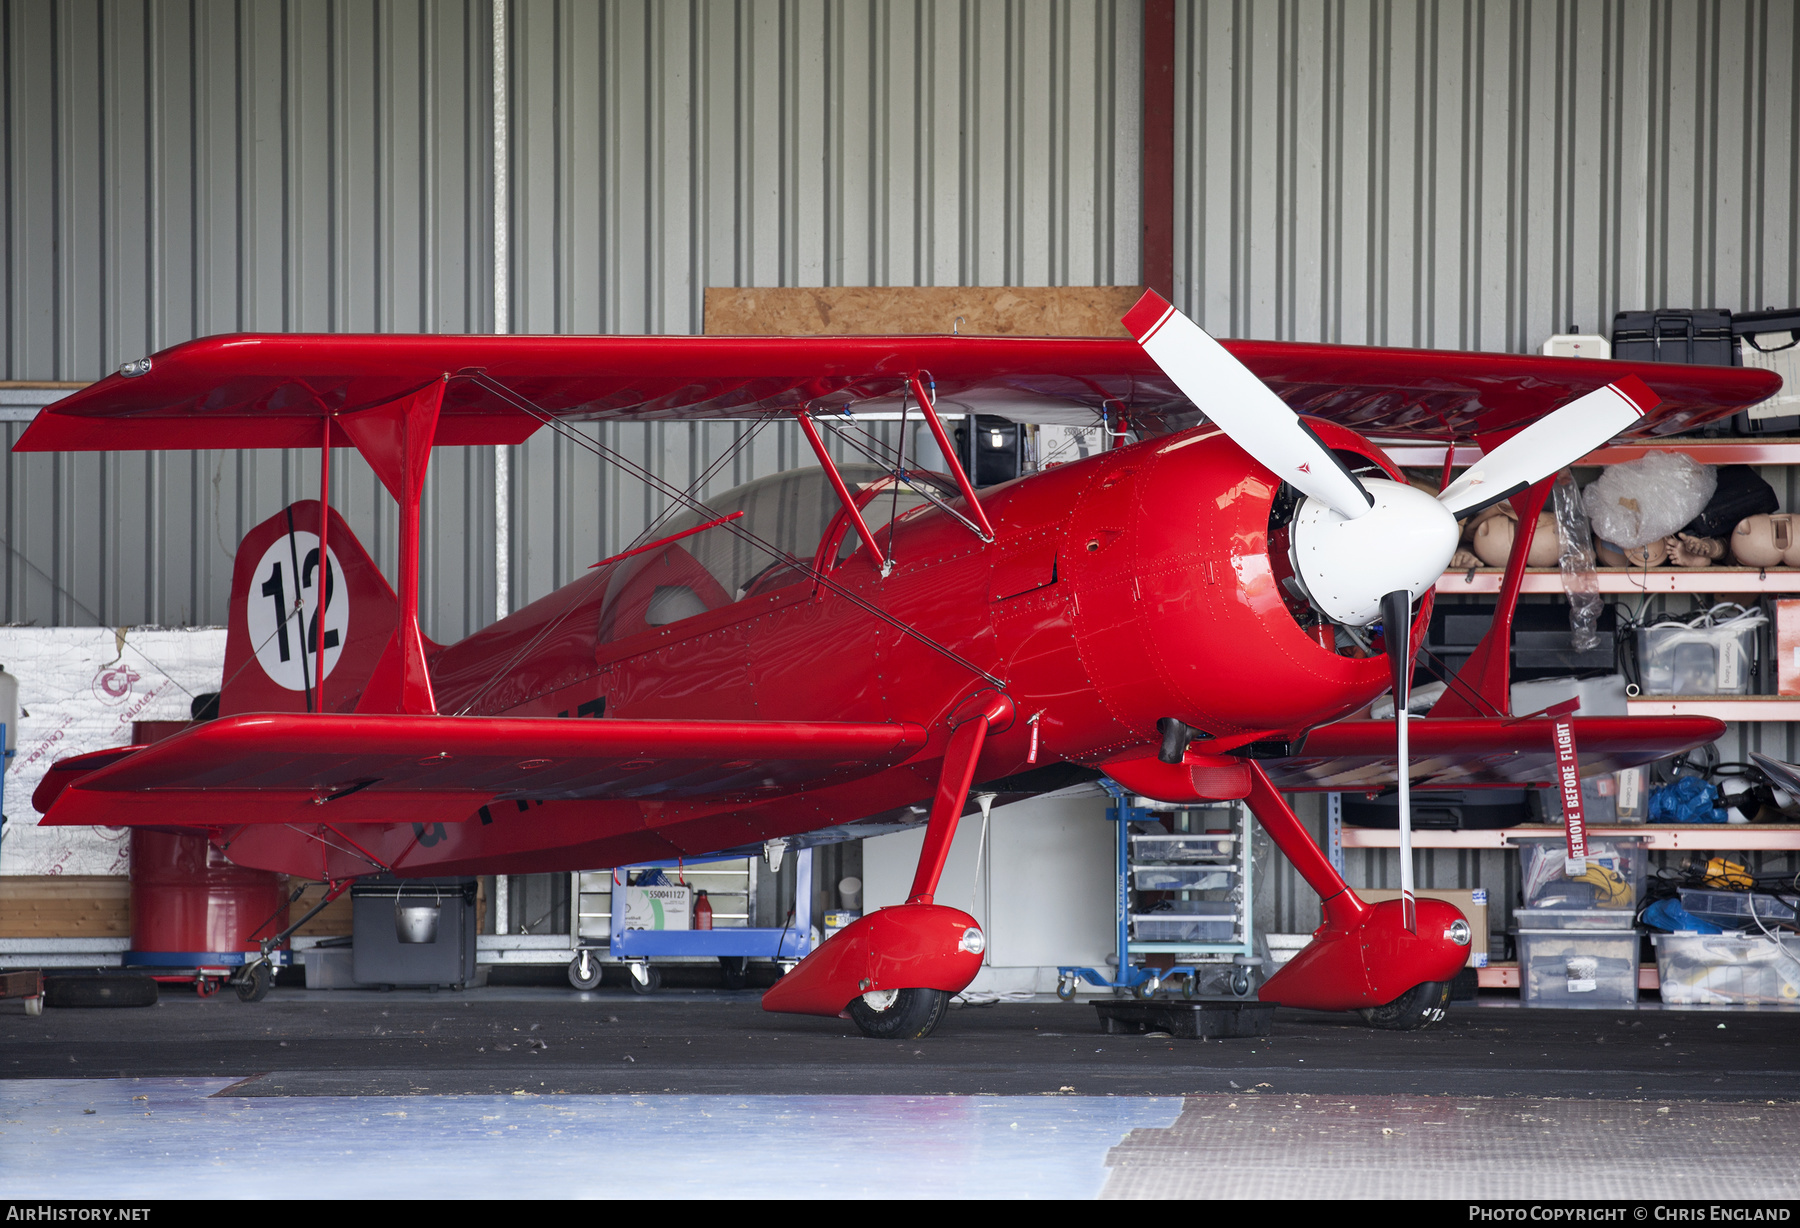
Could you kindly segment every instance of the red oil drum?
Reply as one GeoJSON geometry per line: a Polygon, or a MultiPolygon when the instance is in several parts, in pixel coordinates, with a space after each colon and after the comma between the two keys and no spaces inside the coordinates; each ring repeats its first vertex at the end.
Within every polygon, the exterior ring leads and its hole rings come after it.
{"type": "Polygon", "coordinates": [[[241,959],[215,960],[212,955],[258,950],[257,938],[277,933],[284,926],[286,893],[282,878],[272,872],[245,869],[232,864],[202,835],[183,835],[137,828],[131,832],[131,930],[133,963],[241,963],[241,959]],[[183,958],[172,962],[165,957],[178,954],[183,958]]]}
{"type": "MultiPolygon", "coordinates": [[[[124,961],[129,965],[184,967],[242,964],[242,952],[258,950],[258,938],[278,933],[286,925],[286,879],[272,872],[242,868],[233,864],[203,836],[134,828],[131,833],[131,950],[124,961]]],[[[185,727],[187,722],[139,722],[134,733],[138,743],[154,742],[185,727]]]]}

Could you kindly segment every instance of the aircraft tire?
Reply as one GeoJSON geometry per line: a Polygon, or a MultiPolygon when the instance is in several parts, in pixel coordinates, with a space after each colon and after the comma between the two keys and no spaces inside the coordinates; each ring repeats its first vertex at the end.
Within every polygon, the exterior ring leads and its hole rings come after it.
{"type": "Polygon", "coordinates": [[[115,975],[111,976],[70,976],[45,978],[43,1002],[53,1008],[127,1007],[151,1006],[158,1002],[159,984],[149,976],[115,975]]]}
{"type": "Polygon", "coordinates": [[[1451,994],[1451,982],[1423,982],[1386,1005],[1361,1009],[1357,1012],[1370,1027],[1388,1030],[1419,1030],[1441,1023],[1445,1017],[1451,994]]]}
{"type": "Polygon", "coordinates": [[[239,1000],[248,1003],[260,1002],[266,997],[272,985],[273,978],[270,966],[265,962],[257,964],[246,976],[236,981],[234,989],[239,1000]]]}
{"type": "Polygon", "coordinates": [[[894,998],[881,1010],[867,1002],[868,995],[856,997],[849,1005],[849,1014],[863,1035],[874,1039],[895,1040],[922,1039],[932,1033],[947,1012],[950,994],[942,990],[928,989],[902,989],[895,992],[894,998]]]}

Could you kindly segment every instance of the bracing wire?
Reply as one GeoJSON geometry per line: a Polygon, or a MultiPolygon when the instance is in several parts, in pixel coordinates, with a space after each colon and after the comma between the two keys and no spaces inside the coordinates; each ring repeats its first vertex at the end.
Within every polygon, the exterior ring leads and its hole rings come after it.
{"type": "MultiPolygon", "coordinates": [[[[810,560],[802,560],[762,538],[736,521],[718,526],[772,556],[808,574],[823,587],[998,688],[1004,688],[1005,682],[907,623],[875,605],[814,566],[810,560]]],[[[658,491],[698,511],[716,515],[716,511],[616,451],[565,426],[551,414],[482,372],[467,376],[561,436],[604,459],[658,491]]]]}

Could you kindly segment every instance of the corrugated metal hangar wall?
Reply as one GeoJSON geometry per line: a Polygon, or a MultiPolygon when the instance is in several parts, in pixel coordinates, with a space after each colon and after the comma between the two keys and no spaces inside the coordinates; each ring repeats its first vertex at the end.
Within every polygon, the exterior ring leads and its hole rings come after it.
{"type": "MultiPolygon", "coordinates": [[[[601,3],[578,0],[321,0],[310,4],[206,0],[0,0],[0,173],[4,173],[4,380],[90,381],[129,359],[200,334],[241,330],[696,332],[707,285],[1139,283],[1142,7],[1135,0],[601,3]]],[[[1219,335],[1524,351],[1571,322],[1600,330],[1616,309],[1693,305],[1741,310],[1800,302],[1800,103],[1796,6],[1782,0],[1338,3],[1176,2],[1174,297],[1219,335]]],[[[7,458],[1,530],[6,544],[2,622],[222,624],[234,549],[243,531],[317,485],[314,456],[210,452],[7,458]]],[[[449,641],[552,589],[633,535],[656,508],[648,494],[557,439],[537,438],[507,455],[506,532],[497,534],[495,453],[449,448],[434,459],[426,510],[425,629],[449,641]]],[[[737,427],[607,427],[610,443],[683,485],[725,450],[737,427]]],[[[335,499],[379,559],[392,562],[392,506],[357,457],[336,455],[335,499]]],[[[804,462],[796,439],[772,430],[717,485],[804,462]]],[[[1474,882],[1467,853],[1429,856],[1424,882],[1474,882]]],[[[32,392],[0,387],[6,443],[16,440],[32,392]]],[[[1306,909],[1284,871],[1282,913],[1306,909]]]]}
{"type": "MultiPolygon", "coordinates": [[[[1220,334],[1522,351],[1571,321],[1598,328],[1616,309],[1670,304],[1749,308],[1800,301],[1795,5],[1766,1],[1633,3],[1177,3],[1175,297],[1220,334]]],[[[1131,0],[653,3],[510,0],[505,13],[505,314],[513,331],[697,332],[705,286],[795,284],[1130,284],[1138,281],[1140,5],[1131,0]]],[[[239,330],[488,330],[495,326],[495,7],[490,0],[276,3],[1,0],[5,380],[90,380],[141,354],[201,334],[239,330]]],[[[311,456],[184,452],[6,460],[4,620],[71,624],[222,623],[233,549],[242,531],[317,485],[311,456]]],[[[642,524],[645,496],[551,438],[517,449],[508,540],[514,606],[564,582],[642,524]]],[[[427,632],[452,640],[491,620],[495,608],[493,455],[449,449],[434,461],[427,519],[427,632]]],[[[719,452],[729,427],[608,428],[638,456],[680,482],[719,452]]],[[[392,556],[390,505],[355,457],[341,455],[340,504],[380,558],[392,556]]],[[[801,460],[794,439],[776,439],[746,463],[757,472],[801,460]]]]}

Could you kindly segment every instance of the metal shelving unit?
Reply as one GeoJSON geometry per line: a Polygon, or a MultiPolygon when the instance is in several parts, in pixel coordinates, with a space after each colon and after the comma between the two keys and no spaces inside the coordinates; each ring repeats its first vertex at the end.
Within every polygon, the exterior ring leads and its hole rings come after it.
{"type": "Polygon", "coordinates": [[[1109,779],[1101,782],[1114,800],[1106,813],[1116,828],[1116,975],[1111,977],[1091,967],[1059,967],[1058,995],[1070,999],[1081,981],[1148,999],[1173,977],[1184,977],[1184,995],[1194,997],[1200,978],[1210,972],[1226,973],[1231,992],[1246,997],[1255,986],[1254,970],[1262,963],[1255,950],[1252,910],[1251,816],[1243,804],[1230,802],[1172,809],[1134,805],[1135,799],[1109,779]],[[1161,970],[1144,966],[1139,957],[1147,955],[1172,955],[1173,966],[1161,970]],[[1207,819],[1226,819],[1225,826],[1208,830],[1207,819]],[[1164,815],[1172,817],[1169,828],[1160,822],[1164,815]]]}

